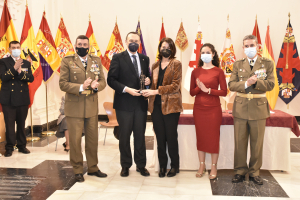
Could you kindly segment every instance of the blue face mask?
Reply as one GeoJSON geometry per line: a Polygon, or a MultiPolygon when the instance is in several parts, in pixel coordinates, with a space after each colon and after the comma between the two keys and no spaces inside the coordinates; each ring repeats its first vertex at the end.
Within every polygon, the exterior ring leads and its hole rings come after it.
{"type": "Polygon", "coordinates": [[[248,47],[250,48],[246,48],[245,47],[244,52],[248,58],[254,58],[254,57],[257,53],[256,47],[248,47]]]}
{"type": "Polygon", "coordinates": [[[201,60],[205,63],[210,63],[212,60],[212,54],[201,54],[201,60]]]}
{"type": "Polygon", "coordinates": [[[12,52],[12,56],[18,58],[20,56],[21,52],[21,50],[19,49],[13,49],[12,52]]]}

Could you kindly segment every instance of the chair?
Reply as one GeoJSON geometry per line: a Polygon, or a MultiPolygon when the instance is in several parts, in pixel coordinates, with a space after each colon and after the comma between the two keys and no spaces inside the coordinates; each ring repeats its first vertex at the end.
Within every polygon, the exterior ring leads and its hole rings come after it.
{"type": "Polygon", "coordinates": [[[183,109],[185,110],[189,110],[193,109],[194,105],[195,104],[182,103],[183,109]]]}
{"type": "Polygon", "coordinates": [[[107,122],[99,122],[100,125],[98,129],[99,135],[100,133],[100,128],[102,127],[106,128],[105,137],[104,136],[104,141],[103,145],[105,145],[106,136],[107,132],[107,128],[114,128],[115,126],[119,126],[118,122],[117,121],[115,109],[113,109],[113,103],[111,102],[104,102],[103,105],[104,108],[108,117],[109,121],[107,122]]]}
{"type": "Polygon", "coordinates": [[[232,110],[233,106],[233,103],[228,103],[227,106],[227,110],[232,110]]]}

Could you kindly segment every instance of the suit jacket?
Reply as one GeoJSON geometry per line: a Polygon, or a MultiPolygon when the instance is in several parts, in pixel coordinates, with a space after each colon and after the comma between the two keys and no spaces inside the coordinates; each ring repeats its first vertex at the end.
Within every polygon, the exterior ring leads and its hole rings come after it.
{"type": "Polygon", "coordinates": [[[26,60],[23,59],[22,71],[19,75],[18,73],[14,68],[15,62],[13,58],[12,57],[8,57],[0,60],[0,78],[2,81],[2,85],[0,93],[0,103],[4,105],[17,106],[22,106],[29,105],[30,103],[29,91],[28,86],[28,82],[32,82],[34,81],[34,77],[32,74],[31,67],[31,63],[26,60]]]}
{"type": "MultiPolygon", "coordinates": [[[[115,90],[114,101],[113,105],[115,109],[126,111],[133,111],[139,105],[142,110],[147,111],[148,105],[148,101],[142,96],[133,96],[127,93],[122,93],[125,86],[139,90],[140,88],[140,80],[135,70],[134,66],[130,57],[127,51],[126,51],[114,55],[111,61],[109,70],[107,78],[107,82],[110,87],[115,90]]],[[[146,77],[150,77],[149,66],[149,57],[138,53],[141,69],[146,77]]]]}
{"type": "MultiPolygon", "coordinates": [[[[89,77],[93,80],[95,80],[95,74],[90,71],[93,64],[98,65],[100,73],[98,81],[100,85],[98,87],[98,92],[103,90],[106,85],[103,69],[100,58],[94,55],[87,55],[88,59],[87,64],[87,69],[85,69],[82,62],[77,54],[73,54],[63,58],[61,62],[61,69],[59,83],[60,89],[65,92],[65,106],[64,111],[66,116],[72,117],[85,118],[89,118],[98,115],[98,97],[97,92],[87,95],[79,93],[80,85],[89,77]]],[[[90,87],[89,90],[92,91],[90,87]]]]}
{"type": "MultiPolygon", "coordinates": [[[[154,63],[152,67],[152,74],[151,83],[152,81],[151,89],[154,90],[158,89],[159,95],[161,95],[161,103],[162,113],[165,115],[172,113],[177,113],[183,111],[182,104],[181,86],[182,76],[182,65],[180,61],[173,59],[172,59],[166,69],[163,80],[162,85],[162,86],[157,87],[158,76],[159,74],[160,60],[154,63]]],[[[152,113],[153,112],[154,104],[155,99],[156,95],[154,96],[150,96],[149,99],[149,106],[148,111],[152,113]]]]}
{"type": "MultiPolygon", "coordinates": [[[[251,69],[247,58],[242,59],[237,61],[233,64],[233,70],[228,84],[231,91],[235,91],[240,93],[253,94],[261,94],[270,91],[274,88],[274,73],[273,71],[274,67],[274,63],[269,59],[257,56],[258,57],[252,70],[251,69]],[[254,75],[256,70],[262,70],[265,69],[267,77],[257,80],[256,84],[253,85],[245,89],[245,83],[247,79],[254,75]]],[[[250,100],[246,98],[236,96],[234,101],[233,108],[233,116],[238,118],[250,120],[254,120],[265,119],[269,117],[270,113],[268,101],[266,97],[260,98],[254,98],[250,100]]]]}

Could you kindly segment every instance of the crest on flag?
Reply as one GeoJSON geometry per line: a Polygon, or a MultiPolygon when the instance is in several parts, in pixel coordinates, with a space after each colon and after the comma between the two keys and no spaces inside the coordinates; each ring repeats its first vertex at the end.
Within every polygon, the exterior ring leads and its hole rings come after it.
{"type": "Polygon", "coordinates": [[[57,51],[60,57],[61,58],[65,57],[69,51],[73,51],[74,52],[73,46],[72,45],[66,38],[62,37],[60,43],[57,47],[57,51]]]}
{"type": "Polygon", "coordinates": [[[184,29],[183,24],[182,22],[181,22],[179,30],[177,34],[176,40],[175,43],[178,48],[182,51],[184,51],[188,46],[188,41],[187,36],[184,29]]]}

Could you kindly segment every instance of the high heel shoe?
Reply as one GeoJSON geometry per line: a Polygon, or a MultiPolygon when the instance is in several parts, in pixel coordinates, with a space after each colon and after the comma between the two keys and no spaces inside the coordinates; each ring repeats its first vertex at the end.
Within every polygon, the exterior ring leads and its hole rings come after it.
{"type": "Polygon", "coordinates": [[[66,148],[63,150],[67,152],[71,149],[66,149],[66,148]]]}
{"type": "MultiPolygon", "coordinates": [[[[196,175],[197,178],[199,178],[203,177],[206,171],[206,169],[205,167],[202,173],[197,172],[196,175]]],[[[200,165],[203,164],[205,165],[205,162],[200,162],[200,165]]]]}
{"type": "MultiPolygon", "coordinates": [[[[214,180],[217,179],[217,173],[214,175],[210,174],[209,177],[210,180],[214,180]]],[[[211,165],[216,167],[217,164],[213,164],[211,165]]]]}
{"type": "Polygon", "coordinates": [[[65,149],[66,147],[66,143],[64,143],[62,144],[65,149]]]}

